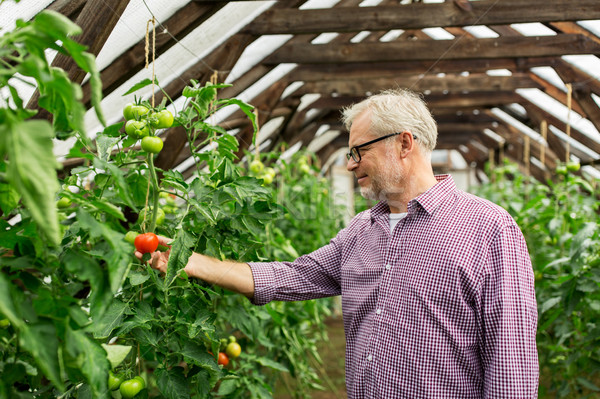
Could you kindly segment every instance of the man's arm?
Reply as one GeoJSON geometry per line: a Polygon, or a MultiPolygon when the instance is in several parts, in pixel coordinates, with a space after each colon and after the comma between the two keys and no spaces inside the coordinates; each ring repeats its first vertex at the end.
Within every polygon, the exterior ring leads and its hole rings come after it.
{"type": "MultiPolygon", "coordinates": [[[[249,264],[231,261],[223,261],[197,253],[193,253],[184,269],[189,277],[200,279],[210,284],[214,284],[226,289],[242,294],[251,299],[254,297],[254,279],[249,264]]],[[[150,262],[150,266],[166,274],[168,260],[170,253],[170,249],[163,252],[159,251],[153,252],[150,262]]],[[[171,239],[159,236],[159,244],[168,247],[171,239]]],[[[142,254],[136,251],[135,255],[141,259],[142,254]]]]}
{"type": "Polygon", "coordinates": [[[480,332],[484,378],[484,398],[506,397],[517,398],[537,398],[539,375],[538,357],[536,344],[537,308],[535,297],[533,270],[525,241],[517,225],[504,228],[492,243],[488,260],[488,269],[483,282],[482,291],[481,330],[480,332]]]}

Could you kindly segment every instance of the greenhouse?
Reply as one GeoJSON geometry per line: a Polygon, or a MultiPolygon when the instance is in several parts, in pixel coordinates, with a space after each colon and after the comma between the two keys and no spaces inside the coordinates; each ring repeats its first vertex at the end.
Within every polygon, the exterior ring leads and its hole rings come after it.
{"type": "Polygon", "coordinates": [[[596,0],[282,0],[278,1],[156,0],[0,0],[0,398],[444,398],[600,398],[600,2],[596,0]]]}

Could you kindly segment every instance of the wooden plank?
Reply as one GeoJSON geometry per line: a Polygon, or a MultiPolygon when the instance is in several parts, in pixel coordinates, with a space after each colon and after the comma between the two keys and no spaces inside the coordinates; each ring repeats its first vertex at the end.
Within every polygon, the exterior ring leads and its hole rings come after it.
{"type": "Polygon", "coordinates": [[[258,35],[336,32],[351,32],[401,29],[406,30],[433,27],[449,27],[496,24],[495,25],[534,22],[574,21],[600,18],[600,10],[597,0],[501,0],[469,1],[469,12],[457,7],[454,1],[436,4],[418,3],[390,6],[356,7],[341,9],[313,9],[293,10],[287,9],[269,10],[244,28],[244,32],[258,35]]]}
{"type": "Polygon", "coordinates": [[[87,0],[57,0],[52,3],[48,5],[46,9],[58,12],[66,16],[70,19],[75,20],[85,5],[87,0]]]}
{"type": "Polygon", "coordinates": [[[574,34],[561,34],[554,36],[508,37],[477,39],[465,38],[450,40],[424,40],[369,43],[333,44],[289,44],[283,46],[265,59],[264,64],[295,63],[311,63],[318,64],[325,63],[358,62],[411,61],[426,60],[435,61],[453,59],[482,59],[514,57],[543,57],[582,54],[600,54],[600,45],[582,35],[574,34]]]}
{"type": "MultiPolygon", "coordinates": [[[[167,28],[169,34],[157,34],[155,48],[157,58],[177,43],[175,39],[180,40],[188,34],[225,5],[227,1],[220,1],[210,5],[203,5],[191,2],[179,10],[162,25],[167,28]]],[[[103,70],[101,72],[101,76],[104,96],[110,94],[142,69],[145,64],[145,39],[143,39],[136,44],[128,49],[103,70]]],[[[83,101],[87,104],[90,100],[90,88],[88,82],[82,86],[83,92],[83,101]]],[[[156,29],[161,29],[158,25],[156,29]]]]}
{"type": "Polygon", "coordinates": [[[413,91],[439,93],[443,92],[456,93],[479,91],[484,88],[489,91],[510,91],[520,88],[541,88],[542,86],[537,83],[526,74],[522,73],[517,73],[510,76],[492,76],[485,74],[476,74],[467,76],[455,75],[448,75],[440,77],[431,75],[425,76],[414,75],[410,76],[398,75],[394,77],[359,79],[330,80],[326,81],[315,81],[306,83],[296,91],[293,95],[302,95],[310,93],[321,93],[327,95],[335,94],[345,96],[365,95],[367,93],[374,93],[394,87],[409,88],[413,91]]]}
{"type": "Polygon", "coordinates": [[[394,77],[404,74],[427,74],[434,75],[440,73],[459,73],[463,72],[480,73],[495,69],[506,69],[516,72],[527,72],[529,68],[554,65],[556,58],[550,57],[531,57],[522,59],[512,58],[461,60],[421,61],[402,61],[380,62],[350,63],[316,64],[306,64],[300,65],[289,74],[290,80],[307,82],[314,81],[343,79],[361,79],[373,77],[394,77]]]}

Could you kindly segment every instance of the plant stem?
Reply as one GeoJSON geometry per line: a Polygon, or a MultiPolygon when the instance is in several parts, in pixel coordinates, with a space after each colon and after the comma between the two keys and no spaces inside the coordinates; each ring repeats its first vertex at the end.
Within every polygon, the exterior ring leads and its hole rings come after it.
{"type": "Polygon", "coordinates": [[[153,161],[153,154],[149,153],[147,155],[147,162],[149,167],[151,183],[153,188],[152,195],[151,205],[152,213],[150,226],[149,231],[154,232],[156,225],[156,221],[158,213],[159,188],[157,176],[153,161]]]}

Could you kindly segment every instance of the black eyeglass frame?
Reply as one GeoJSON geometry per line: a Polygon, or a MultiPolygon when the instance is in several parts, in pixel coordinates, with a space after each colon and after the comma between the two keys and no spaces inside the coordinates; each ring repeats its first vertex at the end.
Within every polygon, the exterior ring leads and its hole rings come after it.
{"type": "MultiPolygon", "coordinates": [[[[407,131],[398,132],[386,135],[367,142],[362,144],[357,145],[352,147],[346,155],[348,161],[351,157],[357,164],[362,160],[359,149],[360,148],[373,144],[377,142],[385,139],[391,137],[404,133],[407,131]]],[[[413,139],[416,139],[416,137],[413,133],[413,139]]]]}

